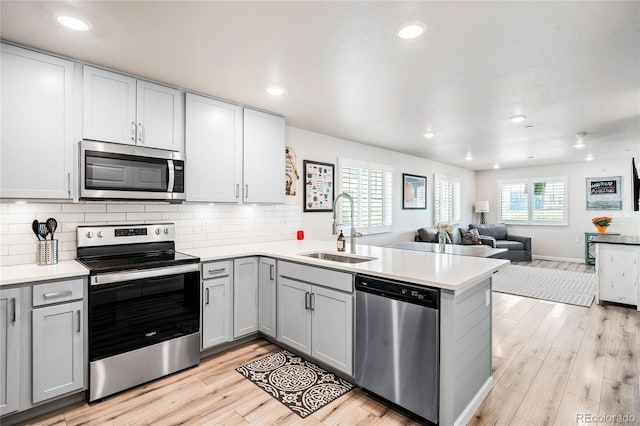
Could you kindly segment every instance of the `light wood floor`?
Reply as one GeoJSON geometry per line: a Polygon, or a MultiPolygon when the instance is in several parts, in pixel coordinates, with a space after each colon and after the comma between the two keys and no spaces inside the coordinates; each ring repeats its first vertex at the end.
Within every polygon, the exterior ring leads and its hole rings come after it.
{"type": "MultiPolygon", "coordinates": [[[[493,304],[493,351],[494,387],[469,424],[478,425],[510,424],[517,425],[558,425],[581,424],[577,415],[633,415],[640,424],[640,313],[630,308],[593,305],[587,308],[537,300],[494,292],[493,304]]],[[[356,389],[304,419],[300,418],[235,371],[235,367],[277,351],[277,347],[264,340],[258,340],[204,360],[199,366],[112,397],[95,405],[79,404],[34,420],[29,424],[50,425],[108,424],[113,425],[146,424],[283,424],[370,425],[418,424],[414,420],[356,389]]],[[[517,264],[568,269],[581,265],[541,261],[517,264]]],[[[593,267],[583,267],[585,272],[593,271],[593,267]]]]}

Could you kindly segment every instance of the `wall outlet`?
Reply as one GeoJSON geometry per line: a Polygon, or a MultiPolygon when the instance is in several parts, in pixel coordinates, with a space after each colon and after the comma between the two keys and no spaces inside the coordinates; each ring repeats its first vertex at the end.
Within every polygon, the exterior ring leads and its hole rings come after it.
{"type": "Polygon", "coordinates": [[[202,222],[202,231],[208,231],[209,227],[209,221],[207,219],[203,219],[202,222]]]}

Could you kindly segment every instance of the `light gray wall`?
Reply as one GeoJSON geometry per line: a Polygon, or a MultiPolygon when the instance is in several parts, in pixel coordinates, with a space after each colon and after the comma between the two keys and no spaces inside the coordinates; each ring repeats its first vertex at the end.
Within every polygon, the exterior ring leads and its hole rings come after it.
{"type": "Polygon", "coordinates": [[[566,176],[568,180],[568,226],[522,226],[508,225],[509,233],[532,237],[532,248],[534,256],[562,259],[584,259],[584,232],[597,232],[591,221],[592,217],[605,215],[613,217],[613,221],[607,232],[640,236],[640,214],[633,211],[631,160],[631,154],[629,158],[618,160],[569,163],[554,165],[485,171],[478,172],[476,176],[477,182],[477,200],[490,200],[490,212],[486,216],[486,223],[495,223],[497,216],[497,181],[501,179],[566,176]],[[586,210],[586,177],[606,177],[609,176],[623,176],[623,210],[586,210]]]}
{"type": "MultiPolygon", "coordinates": [[[[311,160],[336,164],[339,156],[391,165],[393,169],[393,228],[392,233],[365,236],[360,239],[362,244],[381,244],[397,241],[413,241],[414,234],[417,229],[433,224],[433,173],[459,177],[461,182],[461,223],[467,225],[472,219],[472,208],[475,197],[476,183],[475,172],[470,170],[367,145],[287,126],[287,145],[293,147],[297,155],[297,168],[302,177],[297,183],[297,193],[295,197],[287,197],[287,203],[296,203],[302,210],[303,194],[303,160],[311,160]],[[427,177],[427,210],[402,210],[402,173],[408,173],[427,177]]],[[[332,214],[325,212],[302,212],[302,226],[307,238],[330,240],[337,238],[331,234],[332,214]]]]}

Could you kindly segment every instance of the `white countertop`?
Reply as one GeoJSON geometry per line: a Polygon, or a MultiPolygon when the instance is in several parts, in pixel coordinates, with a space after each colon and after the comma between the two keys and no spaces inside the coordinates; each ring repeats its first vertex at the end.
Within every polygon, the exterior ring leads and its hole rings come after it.
{"type": "MultiPolygon", "coordinates": [[[[180,251],[198,257],[203,261],[208,261],[250,256],[265,256],[355,273],[361,273],[456,291],[464,291],[487,278],[504,265],[509,264],[508,260],[454,255],[361,245],[357,247],[357,256],[375,257],[375,260],[354,264],[315,259],[300,254],[320,251],[330,253],[350,255],[348,251],[343,253],[337,252],[335,242],[307,240],[300,241],[289,240],[277,242],[258,243],[185,250],[180,251]]],[[[89,271],[74,259],[53,265],[41,266],[33,264],[0,267],[0,286],[56,279],[62,279],[88,275],[89,271]]]]}
{"type": "Polygon", "coordinates": [[[62,279],[89,275],[88,269],[74,260],[62,261],[54,265],[46,265],[40,266],[36,264],[29,264],[0,267],[0,286],[56,279],[62,279]]]}
{"type": "MultiPolygon", "coordinates": [[[[356,256],[376,257],[376,260],[355,264],[344,263],[307,257],[300,254],[319,251],[340,254],[337,250],[335,242],[307,240],[290,240],[284,241],[214,247],[199,249],[181,250],[185,253],[199,257],[203,261],[219,260],[247,256],[264,256],[314,265],[351,272],[367,274],[456,291],[463,291],[483,281],[503,266],[509,264],[509,260],[443,254],[361,245],[357,247],[356,256]]],[[[344,254],[349,255],[347,243],[347,250],[344,254]]]]}

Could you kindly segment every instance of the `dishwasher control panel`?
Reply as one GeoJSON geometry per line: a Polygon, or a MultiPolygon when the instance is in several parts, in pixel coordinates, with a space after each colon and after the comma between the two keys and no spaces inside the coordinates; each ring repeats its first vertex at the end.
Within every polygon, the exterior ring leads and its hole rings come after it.
{"type": "Polygon", "coordinates": [[[393,299],[400,300],[433,308],[438,310],[440,299],[440,293],[439,289],[421,286],[413,284],[398,281],[357,274],[355,287],[357,291],[362,291],[393,299]]]}

